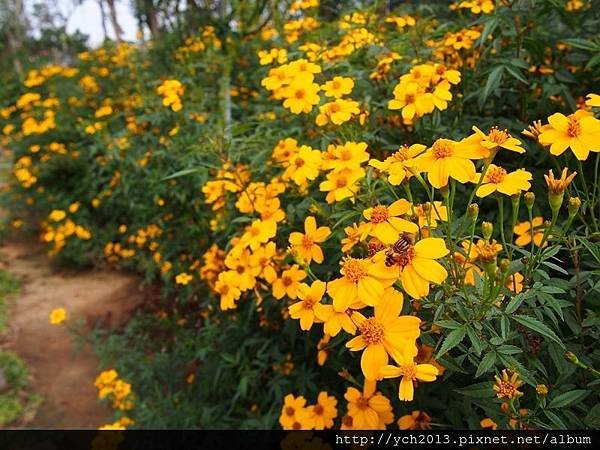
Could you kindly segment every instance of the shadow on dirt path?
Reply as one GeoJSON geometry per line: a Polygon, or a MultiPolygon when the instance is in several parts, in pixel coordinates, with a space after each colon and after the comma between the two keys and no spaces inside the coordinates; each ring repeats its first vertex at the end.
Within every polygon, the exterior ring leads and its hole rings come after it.
{"type": "Polygon", "coordinates": [[[116,272],[91,270],[79,271],[53,270],[43,248],[35,243],[15,240],[0,245],[0,266],[21,281],[21,293],[14,299],[10,315],[9,347],[25,360],[33,375],[32,387],[34,392],[44,397],[44,402],[31,422],[27,424],[27,428],[97,428],[106,423],[112,411],[98,402],[96,389],[92,383],[99,372],[97,359],[89,346],[75,352],[71,337],[63,327],[49,324],[49,313],[53,308],[64,307],[70,320],[83,318],[89,326],[100,320],[114,327],[124,322],[142,299],[142,292],[138,289],[139,279],[133,276],[116,272]]]}

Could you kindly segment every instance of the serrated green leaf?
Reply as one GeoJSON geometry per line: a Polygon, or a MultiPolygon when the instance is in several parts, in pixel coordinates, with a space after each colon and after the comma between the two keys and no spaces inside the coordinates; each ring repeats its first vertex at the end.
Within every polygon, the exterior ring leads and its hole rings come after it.
{"type": "Polygon", "coordinates": [[[480,376],[485,373],[489,372],[494,365],[496,360],[496,356],[495,352],[491,351],[484,356],[481,361],[477,369],[475,376],[476,378],[480,376]]]}
{"type": "Polygon", "coordinates": [[[438,358],[446,353],[450,350],[455,347],[464,339],[466,332],[466,327],[464,326],[455,330],[454,330],[447,335],[444,341],[437,354],[438,358]]]}
{"type": "Polygon", "coordinates": [[[524,326],[550,339],[558,344],[564,349],[564,345],[555,333],[549,327],[538,320],[529,316],[521,315],[513,315],[512,319],[524,326]]]}
{"type": "Polygon", "coordinates": [[[586,390],[573,390],[568,392],[561,394],[553,398],[549,403],[548,408],[561,408],[569,406],[579,402],[589,395],[590,392],[586,390]]]}

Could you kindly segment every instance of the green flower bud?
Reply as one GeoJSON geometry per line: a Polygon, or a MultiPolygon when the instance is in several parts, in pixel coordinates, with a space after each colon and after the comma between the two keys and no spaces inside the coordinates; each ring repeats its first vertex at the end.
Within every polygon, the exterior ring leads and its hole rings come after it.
{"type": "Polygon", "coordinates": [[[481,226],[483,238],[488,241],[491,237],[493,232],[493,224],[490,222],[486,222],[484,221],[481,226]]]}

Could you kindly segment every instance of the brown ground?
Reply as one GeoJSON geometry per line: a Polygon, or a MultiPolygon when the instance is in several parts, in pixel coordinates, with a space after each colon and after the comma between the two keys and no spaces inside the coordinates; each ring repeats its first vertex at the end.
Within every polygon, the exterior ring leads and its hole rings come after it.
{"type": "Polygon", "coordinates": [[[76,351],[71,338],[63,326],[50,325],[49,314],[53,308],[64,307],[67,311],[69,320],[84,318],[89,326],[101,320],[114,326],[122,323],[141,300],[142,294],[138,288],[139,280],[132,276],[116,272],[92,270],[81,271],[53,270],[43,248],[31,242],[13,241],[0,245],[0,266],[21,280],[21,293],[14,299],[10,318],[9,347],[25,360],[33,375],[33,391],[42,396],[45,400],[32,421],[25,426],[29,428],[97,428],[108,421],[112,411],[98,402],[96,389],[92,383],[99,372],[97,359],[89,347],[76,351]]]}

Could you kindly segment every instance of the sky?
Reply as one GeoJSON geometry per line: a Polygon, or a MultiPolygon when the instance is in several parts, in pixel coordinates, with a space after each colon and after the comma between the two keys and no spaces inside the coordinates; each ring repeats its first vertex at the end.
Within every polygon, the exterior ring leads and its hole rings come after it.
{"type": "MultiPolygon", "coordinates": [[[[71,13],[67,27],[67,32],[72,33],[78,29],[83,33],[89,35],[88,43],[93,47],[98,45],[102,42],[104,37],[101,20],[101,13],[97,0],[83,0],[81,5],[74,7],[74,0],[56,0],[59,7],[64,14],[71,13]]],[[[118,21],[124,33],[122,37],[126,40],[135,40],[137,28],[136,21],[130,9],[130,0],[116,0],[117,16],[118,21]]],[[[107,21],[107,29],[109,36],[114,39],[115,35],[109,19],[107,21]]],[[[44,1],[45,0],[26,0],[26,4],[29,9],[33,3],[44,1]]],[[[105,7],[106,12],[108,16],[108,8],[105,7]]]]}

